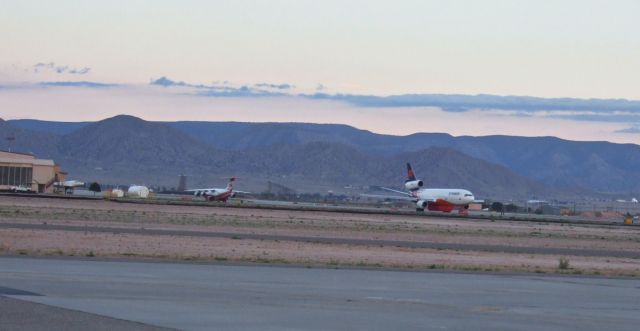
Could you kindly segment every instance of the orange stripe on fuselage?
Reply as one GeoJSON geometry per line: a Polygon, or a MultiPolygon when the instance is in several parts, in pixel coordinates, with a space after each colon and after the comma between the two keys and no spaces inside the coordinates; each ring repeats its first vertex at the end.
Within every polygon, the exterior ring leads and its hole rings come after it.
{"type": "Polygon", "coordinates": [[[455,207],[455,205],[443,199],[438,199],[434,202],[432,202],[428,204],[427,209],[431,211],[451,212],[455,207]]]}

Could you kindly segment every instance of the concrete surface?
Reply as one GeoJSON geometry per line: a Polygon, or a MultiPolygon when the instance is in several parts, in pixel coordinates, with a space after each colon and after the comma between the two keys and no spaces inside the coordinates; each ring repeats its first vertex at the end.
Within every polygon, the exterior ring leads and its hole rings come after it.
{"type": "Polygon", "coordinates": [[[640,325],[640,281],[633,279],[617,279],[522,275],[481,275],[460,273],[317,269],[286,267],[214,265],[139,262],[117,262],[20,258],[0,258],[0,284],[7,297],[147,324],[187,330],[229,329],[236,330],[281,330],[285,329],[318,330],[345,330],[349,329],[380,330],[428,329],[433,330],[637,330],[640,325]]]}

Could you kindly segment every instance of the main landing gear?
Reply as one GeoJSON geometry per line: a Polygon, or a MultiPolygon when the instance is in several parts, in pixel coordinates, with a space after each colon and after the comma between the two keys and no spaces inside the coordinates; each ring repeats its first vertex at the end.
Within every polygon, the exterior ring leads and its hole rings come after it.
{"type": "Polygon", "coordinates": [[[468,216],[468,211],[469,205],[465,205],[464,208],[460,209],[458,213],[460,215],[464,216],[468,216]]]}

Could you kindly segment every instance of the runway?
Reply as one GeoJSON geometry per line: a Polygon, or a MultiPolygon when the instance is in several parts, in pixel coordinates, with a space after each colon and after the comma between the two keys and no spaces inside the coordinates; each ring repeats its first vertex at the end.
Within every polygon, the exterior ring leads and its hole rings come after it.
{"type": "MultiPolygon", "coordinates": [[[[139,199],[125,198],[109,199],[109,201],[125,204],[141,204],[201,207],[254,209],[258,211],[265,210],[278,210],[308,212],[321,212],[387,215],[436,218],[499,220],[582,225],[639,227],[640,223],[636,222],[630,225],[624,225],[622,216],[618,219],[593,219],[574,216],[544,215],[516,213],[501,213],[486,211],[471,211],[466,215],[461,215],[457,213],[425,212],[417,214],[413,208],[404,208],[400,209],[376,206],[326,203],[302,202],[240,198],[232,198],[228,203],[212,202],[201,200],[184,200],[184,195],[166,194],[158,194],[152,199],[139,199]]],[[[103,197],[76,195],[4,193],[0,191],[0,196],[30,199],[51,199],[73,201],[102,201],[103,197]]]]}
{"type": "MultiPolygon", "coordinates": [[[[23,258],[0,258],[0,294],[8,297],[127,321],[145,323],[144,327],[154,326],[190,330],[231,329],[236,330],[276,330],[289,329],[304,330],[351,329],[384,330],[393,329],[472,330],[636,330],[640,322],[640,282],[636,279],[621,279],[520,275],[472,274],[436,272],[413,272],[234,265],[96,261],[23,258]]],[[[44,329],[56,329],[57,325],[45,324],[44,329]]]]}

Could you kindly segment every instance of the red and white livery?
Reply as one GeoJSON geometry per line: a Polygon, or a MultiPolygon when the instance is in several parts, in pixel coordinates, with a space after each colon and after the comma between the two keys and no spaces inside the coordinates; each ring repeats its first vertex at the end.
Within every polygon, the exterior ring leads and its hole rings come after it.
{"type": "Polygon", "coordinates": [[[464,189],[450,189],[428,188],[423,188],[424,184],[422,180],[417,179],[410,164],[407,162],[407,178],[404,185],[408,192],[405,192],[387,188],[383,188],[385,190],[407,195],[401,199],[412,200],[417,206],[416,210],[421,212],[426,209],[430,211],[450,212],[457,208],[461,214],[465,214],[470,204],[476,201],[473,194],[469,191],[464,189]]]}
{"type": "Polygon", "coordinates": [[[248,193],[250,192],[236,191],[233,188],[233,183],[236,179],[235,177],[231,177],[226,188],[210,188],[198,189],[186,190],[186,192],[194,192],[194,196],[200,197],[204,197],[208,201],[219,201],[226,202],[229,198],[234,197],[236,193],[248,193]]]}

